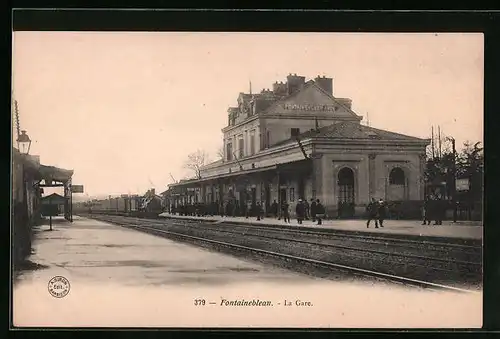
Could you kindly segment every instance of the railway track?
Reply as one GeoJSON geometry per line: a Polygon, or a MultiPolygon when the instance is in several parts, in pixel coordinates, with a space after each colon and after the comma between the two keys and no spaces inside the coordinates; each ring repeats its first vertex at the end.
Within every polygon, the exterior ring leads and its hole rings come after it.
{"type": "Polygon", "coordinates": [[[148,219],[101,215],[91,215],[92,218],[175,239],[220,247],[230,250],[255,254],[331,270],[338,270],[352,274],[419,287],[462,292],[468,292],[469,290],[440,282],[435,276],[446,276],[453,279],[460,279],[456,272],[465,272],[476,278],[481,272],[481,263],[477,261],[469,261],[439,257],[441,253],[454,250],[456,254],[464,251],[474,260],[480,259],[476,249],[469,246],[448,245],[440,242],[420,244],[410,241],[405,244],[401,239],[392,243],[390,238],[368,236],[364,239],[358,236],[347,240],[345,235],[335,236],[331,233],[308,231],[276,229],[269,227],[234,225],[230,224],[222,227],[218,224],[191,222],[182,223],[148,219]],[[397,249],[408,245],[413,252],[424,246],[429,246],[434,249],[431,256],[412,253],[398,253],[397,249]],[[424,276],[425,280],[417,279],[424,276]]]}

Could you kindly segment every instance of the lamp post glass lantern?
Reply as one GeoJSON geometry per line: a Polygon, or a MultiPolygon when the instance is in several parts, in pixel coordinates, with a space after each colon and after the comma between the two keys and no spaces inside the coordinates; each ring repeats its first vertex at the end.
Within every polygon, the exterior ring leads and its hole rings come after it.
{"type": "Polygon", "coordinates": [[[17,140],[19,151],[23,154],[29,154],[29,152],[31,144],[31,140],[28,135],[27,135],[25,130],[22,130],[17,140]]]}

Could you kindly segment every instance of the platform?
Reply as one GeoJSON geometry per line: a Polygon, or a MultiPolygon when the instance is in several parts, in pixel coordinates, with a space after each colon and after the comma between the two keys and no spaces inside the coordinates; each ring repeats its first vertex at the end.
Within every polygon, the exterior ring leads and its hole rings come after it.
{"type": "Polygon", "coordinates": [[[290,223],[286,223],[282,220],[268,217],[257,221],[255,217],[232,217],[210,216],[206,217],[190,216],[180,216],[167,213],[162,213],[159,217],[183,219],[201,220],[232,223],[277,226],[283,225],[314,229],[326,229],[347,231],[376,233],[400,235],[416,236],[428,238],[443,238],[473,240],[482,240],[483,236],[483,228],[479,222],[460,222],[454,223],[450,221],[443,221],[443,225],[421,225],[422,221],[410,220],[385,220],[383,228],[375,229],[373,220],[368,229],[366,226],[366,220],[323,220],[322,225],[318,225],[310,220],[303,221],[303,224],[298,224],[297,220],[291,219],[290,223]]]}
{"type": "Polygon", "coordinates": [[[177,242],[164,238],[94,220],[75,217],[73,223],[64,222],[61,217],[53,221],[53,231],[48,230],[48,225],[41,226],[35,234],[34,253],[29,260],[49,268],[30,273],[28,277],[21,275],[21,280],[32,279],[44,279],[56,275],[63,275],[69,279],[79,281],[119,283],[132,286],[163,285],[180,285],[229,284],[235,282],[254,280],[259,282],[275,279],[281,283],[290,278],[295,282],[300,278],[309,279],[309,277],[296,275],[284,270],[280,270],[237,259],[231,256],[209,251],[195,246],[177,242]]]}
{"type": "Polygon", "coordinates": [[[29,259],[45,268],[21,272],[14,284],[13,295],[13,321],[15,326],[42,327],[223,327],[383,327],[446,327],[453,328],[481,326],[482,292],[469,295],[417,290],[402,286],[335,281],[316,278],[202,249],[130,229],[92,220],[75,217],[73,223],[55,219],[52,232],[47,224],[39,227],[35,233],[34,253],[29,259]],[[70,281],[70,293],[62,298],[55,298],[48,293],[48,281],[55,276],[63,276],[70,281]],[[220,305],[224,300],[258,300],[273,303],[268,307],[235,307],[220,305]],[[310,302],[310,307],[295,306],[298,300],[310,302]],[[293,306],[285,306],[285,300],[292,302],[293,306]]]}

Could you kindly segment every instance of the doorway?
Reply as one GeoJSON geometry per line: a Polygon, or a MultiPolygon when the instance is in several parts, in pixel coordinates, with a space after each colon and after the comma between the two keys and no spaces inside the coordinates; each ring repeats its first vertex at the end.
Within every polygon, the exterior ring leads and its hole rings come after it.
{"type": "Polygon", "coordinates": [[[286,188],[280,188],[280,204],[282,204],[282,203],[287,201],[287,192],[286,188]]]}
{"type": "Polygon", "coordinates": [[[355,208],[355,185],[354,174],[353,170],[347,167],[344,167],[339,171],[338,176],[338,214],[339,218],[349,218],[354,216],[355,208]]]}

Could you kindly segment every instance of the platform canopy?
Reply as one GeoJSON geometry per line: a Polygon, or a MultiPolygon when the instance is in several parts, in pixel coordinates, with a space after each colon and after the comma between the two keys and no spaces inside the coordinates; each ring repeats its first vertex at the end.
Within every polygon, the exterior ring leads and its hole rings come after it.
{"type": "Polygon", "coordinates": [[[44,204],[61,205],[65,204],[66,200],[64,197],[56,193],[54,193],[52,194],[41,198],[41,203],[44,204]]]}
{"type": "Polygon", "coordinates": [[[43,179],[48,183],[54,181],[65,183],[69,181],[71,178],[74,172],[73,170],[68,170],[52,166],[40,165],[40,166],[39,170],[41,179],[43,179]]]}
{"type": "Polygon", "coordinates": [[[47,184],[53,181],[64,183],[68,183],[73,175],[74,171],[60,168],[54,166],[50,166],[44,165],[40,163],[40,157],[36,155],[21,154],[17,149],[13,148],[13,161],[23,165],[25,170],[32,174],[35,179],[41,180],[45,180],[47,184]]]}

